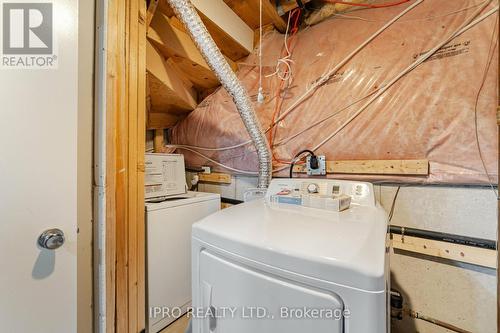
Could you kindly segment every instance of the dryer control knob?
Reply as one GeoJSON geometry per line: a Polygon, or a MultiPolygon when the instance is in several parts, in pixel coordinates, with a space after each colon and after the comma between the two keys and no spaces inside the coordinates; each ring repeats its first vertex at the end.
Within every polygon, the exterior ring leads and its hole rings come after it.
{"type": "Polygon", "coordinates": [[[311,194],[314,194],[319,192],[319,187],[318,185],[314,183],[309,183],[311,184],[308,184],[307,188],[307,192],[311,194]]]}

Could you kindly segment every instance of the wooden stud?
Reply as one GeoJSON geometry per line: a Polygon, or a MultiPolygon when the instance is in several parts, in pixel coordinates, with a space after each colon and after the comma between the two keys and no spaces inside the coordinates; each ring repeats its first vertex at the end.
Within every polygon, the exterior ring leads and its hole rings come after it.
{"type": "Polygon", "coordinates": [[[231,184],[232,182],[232,178],[230,174],[218,173],[200,173],[198,174],[199,178],[199,181],[202,182],[218,183],[223,184],[231,184]]]}
{"type": "Polygon", "coordinates": [[[144,257],[144,223],[144,161],[145,139],[146,83],[145,73],[146,29],[146,11],[145,2],[130,0],[121,1],[108,0],[107,52],[106,61],[106,127],[106,164],[107,170],[106,187],[106,269],[106,325],[106,333],[123,332],[140,332],[145,326],[144,257]]]}
{"type": "MultiPolygon", "coordinates": [[[[428,160],[346,160],[344,161],[327,161],[326,169],[327,173],[356,174],[369,174],[392,175],[428,175],[429,171],[429,164],[428,160]]],[[[294,172],[299,173],[305,173],[307,168],[303,165],[296,165],[294,168],[294,172]]]]}
{"type": "Polygon", "coordinates": [[[157,129],[155,130],[154,141],[154,152],[157,153],[163,153],[165,149],[164,148],[165,144],[164,137],[164,130],[162,129],[157,129]]]}
{"type": "Polygon", "coordinates": [[[467,263],[490,268],[496,268],[496,251],[494,250],[480,248],[445,242],[420,238],[419,237],[405,236],[392,234],[392,245],[394,249],[402,250],[421,254],[438,258],[467,263]]]}

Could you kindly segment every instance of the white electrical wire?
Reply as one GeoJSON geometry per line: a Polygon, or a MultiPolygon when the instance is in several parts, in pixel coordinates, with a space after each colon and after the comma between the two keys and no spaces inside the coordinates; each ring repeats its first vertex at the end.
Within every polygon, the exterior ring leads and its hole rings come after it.
{"type": "Polygon", "coordinates": [[[263,73],[262,60],[262,50],[263,28],[262,26],[263,22],[263,14],[262,1],[264,0],[260,0],[259,3],[259,85],[257,99],[258,103],[262,104],[264,102],[264,98],[262,80],[263,73]]]}
{"type": "Polygon", "coordinates": [[[288,36],[290,27],[291,19],[292,14],[289,14],[284,39],[284,44],[287,55],[284,57],[277,60],[276,68],[274,72],[266,76],[266,78],[271,77],[276,75],[283,81],[291,81],[292,75],[292,69],[291,64],[294,62],[291,58],[291,52],[288,46],[288,36]],[[281,65],[285,65],[287,67],[285,71],[286,75],[283,75],[281,71],[281,65]]]}

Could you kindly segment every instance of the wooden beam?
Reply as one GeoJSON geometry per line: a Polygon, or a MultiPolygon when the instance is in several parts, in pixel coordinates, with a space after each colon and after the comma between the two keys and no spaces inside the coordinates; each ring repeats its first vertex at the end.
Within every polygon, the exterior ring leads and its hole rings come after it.
{"type": "MultiPolygon", "coordinates": [[[[221,47],[225,49],[225,45],[218,45],[226,60],[234,71],[236,72],[238,70],[238,66],[236,62],[239,61],[243,60],[248,54],[244,51],[243,51],[245,55],[241,58],[234,61],[226,55],[224,53],[221,47]]],[[[184,26],[180,20],[176,17],[174,16],[169,19],[169,21],[172,26],[188,35],[184,26]]],[[[217,43],[221,44],[223,42],[216,40],[215,41],[217,45],[217,43]]]]}
{"type": "Polygon", "coordinates": [[[212,37],[224,54],[234,61],[242,58],[253,51],[253,29],[251,28],[232,11],[230,7],[225,4],[223,0],[192,0],[193,5],[195,6],[212,37]]]}
{"type": "Polygon", "coordinates": [[[462,245],[458,244],[426,239],[415,237],[392,234],[392,245],[394,249],[402,250],[434,257],[449,260],[467,263],[490,268],[496,268],[496,251],[494,250],[462,245]]]}
{"type": "Polygon", "coordinates": [[[148,31],[148,38],[162,53],[165,57],[169,57],[194,85],[200,88],[206,89],[215,87],[219,85],[219,81],[208,65],[192,40],[188,34],[182,30],[171,24],[171,19],[162,13],[157,13],[153,19],[150,27],[148,31]]]}
{"type": "Polygon", "coordinates": [[[147,29],[150,25],[156,12],[160,0],[151,0],[147,10],[146,21],[146,27],[147,29]]]}
{"type": "Polygon", "coordinates": [[[232,182],[232,177],[230,174],[218,173],[200,173],[198,174],[199,178],[199,181],[202,182],[216,183],[223,184],[231,184],[232,182]]]}
{"type": "Polygon", "coordinates": [[[183,118],[181,115],[172,114],[168,113],[161,113],[149,112],[147,115],[147,121],[146,128],[150,130],[155,130],[159,129],[170,128],[174,126],[179,120],[183,118]]]}
{"type": "MultiPolygon", "coordinates": [[[[369,174],[392,175],[428,175],[429,171],[429,165],[428,160],[347,160],[345,161],[327,161],[326,171],[328,173],[339,174],[337,173],[346,174],[369,174]]],[[[305,173],[306,169],[304,165],[295,165],[293,171],[299,173],[305,173]]]]}
{"type": "MultiPolygon", "coordinates": [[[[259,6],[259,0],[239,1],[241,0],[224,0],[224,1],[252,30],[258,29],[260,25],[259,15],[260,11],[259,6]]],[[[273,24],[277,30],[284,33],[286,29],[286,21],[280,16],[279,16],[276,7],[268,0],[263,0],[263,11],[262,24],[265,25],[273,24]]]]}
{"type": "Polygon", "coordinates": [[[171,17],[175,15],[174,11],[173,10],[168,3],[167,0],[159,0],[158,8],[160,12],[161,12],[169,17],[171,17]]]}
{"type": "Polygon", "coordinates": [[[197,106],[196,97],[196,92],[193,88],[187,87],[178,70],[166,61],[162,54],[149,42],[147,44],[147,67],[149,82],[149,88],[151,96],[151,109],[155,112],[184,112],[193,110],[197,106]]]}

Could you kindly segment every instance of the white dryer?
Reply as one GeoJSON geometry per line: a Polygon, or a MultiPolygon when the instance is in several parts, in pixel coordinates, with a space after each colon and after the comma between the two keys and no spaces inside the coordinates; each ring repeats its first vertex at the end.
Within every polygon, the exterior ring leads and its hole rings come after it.
{"type": "Polygon", "coordinates": [[[375,199],[372,184],[352,181],[297,179],[273,179],[265,198],[235,206],[212,215],[193,225],[192,239],[193,333],[341,333],[389,333],[388,289],[388,216],[375,199]],[[339,211],[331,204],[333,196],[342,194],[351,196],[350,209],[339,211]]]}

